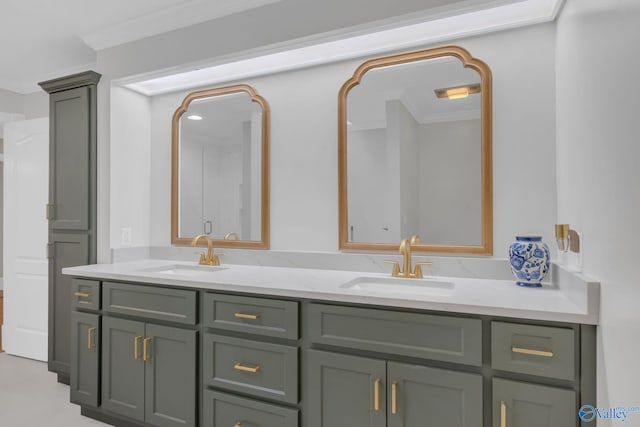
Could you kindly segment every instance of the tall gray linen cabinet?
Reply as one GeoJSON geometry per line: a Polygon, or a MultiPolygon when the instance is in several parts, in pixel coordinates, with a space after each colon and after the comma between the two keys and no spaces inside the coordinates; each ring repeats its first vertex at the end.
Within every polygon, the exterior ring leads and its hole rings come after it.
{"type": "Polygon", "coordinates": [[[46,208],[49,227],[48,237],[49,279],[48,370],[57,373],[59,382],[68,384],[70,372],[71,292],[71,277],[61,275],[61,268],[96,263],[96,250],[97,132],[96,126],[97,86],[101,76],[93,70],[38,83],[50,96],[50,131],[49,202],[46,208]]]}

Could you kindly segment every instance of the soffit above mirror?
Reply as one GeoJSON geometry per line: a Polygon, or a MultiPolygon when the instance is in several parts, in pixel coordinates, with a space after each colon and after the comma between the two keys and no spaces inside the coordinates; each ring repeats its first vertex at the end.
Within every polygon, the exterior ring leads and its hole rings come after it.
{"type": "Polygon", "coordinates": [[[358,250],[397,250],[401,240],[417,234],[423,242],[411,247],[417,251],[487,255],[492,253],[492,226],[491,103],[492,81],[489,67],[458,46],[447,46],[368,60],[360,65],[340,89],[338,108],[339,114],[339,249],[358,250]]]}
{"type": "Polygon", "coordinates": [[[118,83],[132,90],[148,96],[196,87],[221,84],[228,82],[371,55],[375,55],[465,37],[475,36],[554,20],[564,0],[517,0],[497,1],[489,0],[473,1],[456,2],[446,11],[435,8],[423,14],[410,14],[373,23],[370,27],[346,28],[341,31],[332,31],[318,36],[293,39],[266,46],[262,46],[219,56],[195,63],[150,72],[132,77],[119,79],[118,83]]]}

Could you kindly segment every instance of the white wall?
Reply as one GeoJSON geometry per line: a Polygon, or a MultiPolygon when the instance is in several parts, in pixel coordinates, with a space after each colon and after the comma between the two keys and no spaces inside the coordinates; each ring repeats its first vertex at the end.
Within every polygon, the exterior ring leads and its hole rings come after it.
{"type": "MultiPolygon", "coordinates": [[[[150,100],[144,96],[121,87],[114,87],[111,93],[112,102],[111,119],[111,158],[116,159],[110,171],[110,217],[111,224],[109,244],[113,248],[122,247],[121,238],[122,228],[131,228],[132,246],[147,246],[150,239],[150,220],[156,214],[150,208],[152,185],[150,170],[152,147],[150,135],[151,124],[150,117],[150,100]]],[[[107,179],[102,173],[98,180],[107,179]]]]}
{"type": "Polygon", "coordinates": [[[425,124],[421,125],[421,140],[419,160],[420,164],[420,211],[422,215],[420,234],[423,241],[442,244],[481,245],[481,140],[481,121],[476,119],[425,124]]]}
{"type": "MultiPolygon", "coordinates": [[[[545,24],[455,41],[491,66],[494,80],[493,137],[494,157],[494,228],[495,256],[502,257],[515,234],[526,232],[542,233],[548,243],[553,241],[553,225],[556,221],[555,162],[555,24],[545,24]],[[525,185],[533,175],[535,179],[534,185],[525,185]]],[[[271,136],[271,248],[279,250],[337,251],[337,92],[363,59],[359,59],[250,79],[241,81],[253,86],[270,104],[272,113],[271,136]]],[[[151,101],[151,217],[151,233],[147,241],[137,241],[141,245],[161,246],[169,244],[170,210],[170,139],[171,117],[184,95],[156,97],[151,101]]],[[[111,150],[112,158],[102,158],[99,173],[102,180],[109,180],[109,161],[113,166],[111,172],[124,171],[119,163],[128,161],[131,138],[109,137],[109,129],[103,128],[110,120],[104,109],[111,102],[117,102],[108,109],[118,114],[130,114],[128,104],[109,99],[109,91],[103,89],[110,77],[104,74],[99,101],[99,141],[125,146],[111,150]]],[[[120,204],[122,209],[112,207],[111,227],[122,223],[128,215],[141,210],[120,204]]],[[[122,73],[128,69],[128,64],[111,63],[108,68],[122,73]]],[[[135,170],[128,169],[129,181],[145,178],[135,170]]],[[[99,238],[103,262],[110,245],[99,238]]],[[[105,203],[104,199],[98,202],[101,216],[105,216],[105,203]]]]}
{"type": "MultiPolygon", "coordinates": [[[[640,233],[640,180],[638,130],[640,106],[640,58],[638,44],[640,37],[640,2],[633,0],[602,1],[598,0],[568,0],[558,21],[557,50],[557,139],[558,219],[585,234],[582,244],[585,274],[601,281],[601,310],[598,337],[598,406],[634,406],[640,404],[640,390],[636,383],[640,375],[640,365],[638,361],[640,329],[640,286],[638,282],[636,241],[640,233]]],[[[627,424],[639,425],[640,414],[631,414],[627,424]]],[[[621,425],[619,421],[599,422],[599,426],[621,425]]]]}

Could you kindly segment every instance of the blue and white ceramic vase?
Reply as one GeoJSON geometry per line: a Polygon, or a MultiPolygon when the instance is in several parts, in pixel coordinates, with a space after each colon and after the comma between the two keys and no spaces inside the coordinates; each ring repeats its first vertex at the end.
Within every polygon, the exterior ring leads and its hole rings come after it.
{"type": "Polygon", "coordinates": [[[508,253],[512,272],[517,279],[516,285],[530,287],[542,287],[541,282],[548,272],[550,265],[550,255],[548,246],[543,242],[541,236],[516,236],[516,241],[510,245],[508,253]]]}

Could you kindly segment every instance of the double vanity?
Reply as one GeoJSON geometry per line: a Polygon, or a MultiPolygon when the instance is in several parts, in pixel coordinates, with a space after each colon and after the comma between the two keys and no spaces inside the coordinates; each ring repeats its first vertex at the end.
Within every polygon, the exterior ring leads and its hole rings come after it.
{"type": "MultiPolygon", "coordinates": [[[[323,269],[233,264],[234,249],[270,249],[270,106],[254,88],[245,84],[192,91],[184,97],[171,122],[171,244],[209,244],[199,263],[157,259],[62,268],[65,278],[71,277],[71,401],[80,405],[83,414],[119,426],[208,427],[578,427],[580,406],[595,405],[595,366],[599,287],[581,276],[554,265],[550,284],[532,290],[488,274],[476,278],[423,274],[422,263],[412,266],[411,251],[461,255],[493,255],[492,112],[492,74],[487,64],[455,45],[365,60],[338,92],[338,251],[400,251],[405,259],[377,272],[343,271],[328,261],[323,269]],[[233,249],[221,266],[212,245],[233,249]]],[[[168,94],[163,102],[151,102],[160,118],[180,94],[168,94]]],[[[491,263],[508,272],[506,261],[450,258],[446,262],[491,263]]],[[[334,253],[344,267],[355,268],[345,254],[334,253]]],[[[58,286],[61,301],[68,301],[69,286],[58,286]]],[[[247,258],[280,257],[268,251],[247,258]]],[[[57,337],[58,348],[67,349],[65,337],[57,337]]]]}
{"type": "Polygon", "coordinates": [[[83,414],[121,426],[282,426],[329,427],[352,426],[418,426],[431,425],[473,427],[579,426],[578,408],[595,402],[595,332],[598,286],[555,265],[554,276],[558,283],[538,289],[523,289],[506,280],[436,277],[419,279],[393,278],[390,274],[242,265],[201,266],[195,263],[149,259],[139,261],[68,268],[62,272],[73,277],[71,400],[81,406],[83,414]]]}

